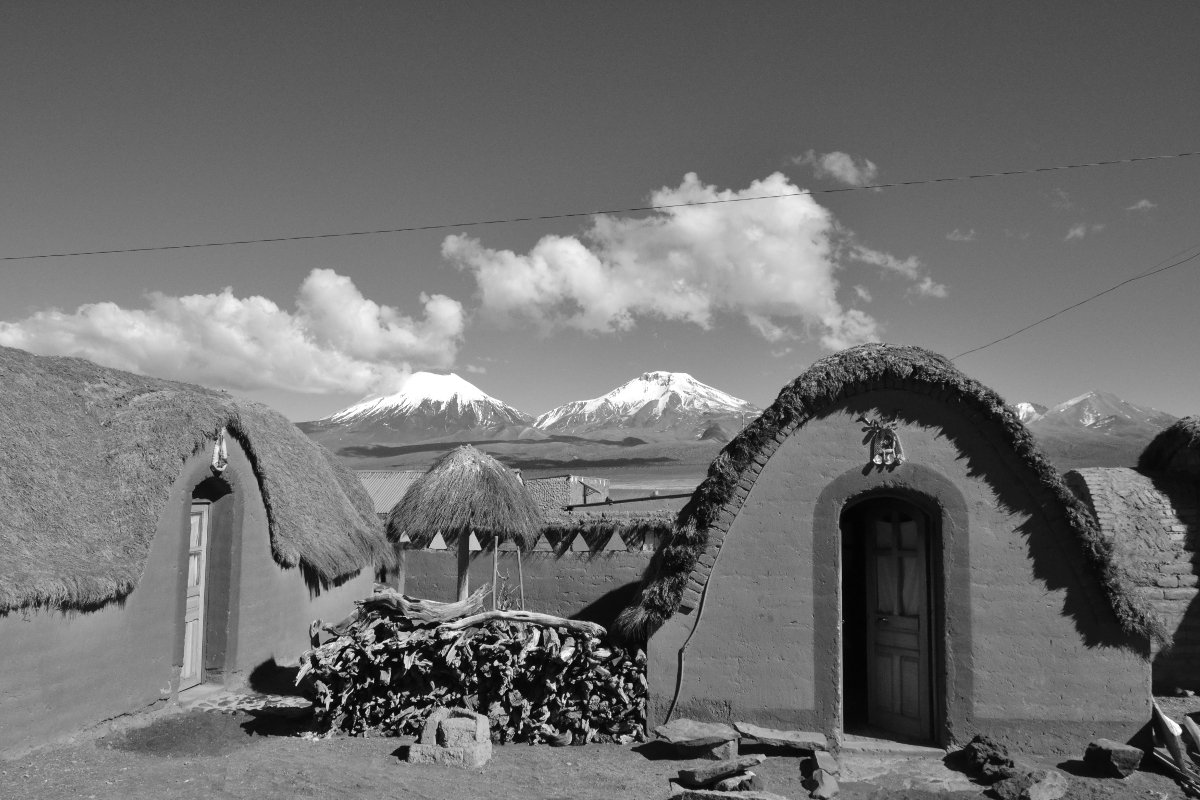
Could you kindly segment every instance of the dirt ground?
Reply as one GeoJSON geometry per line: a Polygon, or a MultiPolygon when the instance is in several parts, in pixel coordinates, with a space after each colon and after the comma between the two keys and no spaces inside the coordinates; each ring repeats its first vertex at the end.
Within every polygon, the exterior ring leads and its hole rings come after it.
{"type": "MultiPolygon", "coordinates": [[[[319,740],[304,738],[305,722],[256,712],[220,713],[194,710],[158,713],[126,722],[125,729],[48,748],[16,761],[0,761],[0,798],[39,800],[66,798],[141,800],[164,798],[230,798],[262,800],[277,798],[401,798],[419,800],[520,798],[524,800],[599,800],[667,798],[669,778],[682,768],[707,762],[665,759],[654,745],[593,745],[559,748],[517,745],[497,746],[489,763],[477,770],[403,763],[396,755],[409,740],[389,738],[339,738],[319,740]]],[[[869,780],[843,780],[841,797],[850,800],[927,800],[951,797],[978,797],[982,787],[964,789],[961,777],[947,772],[940,762],[877,758],[870,764],[858,763],[857,772],[869,780]]],[[[1091,776],[1079,761],[1040,760],[1070,775],[1070,798],[1081,800],[1166,800],[1185,796],[1167,776],[1141,771],[1122,781],[1091,776]]],[[[796,757],[773,754],[755,771],[765,779],[768,790],[793,799],[807,798],[796,757]]]]}

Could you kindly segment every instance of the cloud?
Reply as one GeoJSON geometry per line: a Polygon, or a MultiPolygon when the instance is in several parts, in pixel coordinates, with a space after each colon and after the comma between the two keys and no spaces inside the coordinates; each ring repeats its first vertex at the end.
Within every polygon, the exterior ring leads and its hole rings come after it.
{"type": "Polygon", "coordinates": [[[803,193],[777,172],[740,191],[719,190],[689,173],[678,187],[659,189],[650,198],[654,206],[785,194],[797,195],[789,198],[674,207],[643,217],[597,216],[582,237],[546,235],[526,254],[488,248],[478,240],[462,234],[445,238],[442,249],[444,257],[476,278],[481,317],[500,323],[531,323],[546,333],[567,328],[600,335],[634,328],[639,319],[652,318],[687,322],[709,330],[719,315],[737,315],[772,344],[812,334],[826,347],[836,349],[878,338],[879,322],[860,310],[844,306],[838,297],[837,273],[847,259],[864,262],[912,281],[919,293],[937,294],[935,283],[923,289],[923,268],[917,259],[903,259],[863,246],[810,196],[803,193]]]}
{"type": "Polygon", "coordinates": [[[861,301],[868,303],[872,301],[872,296],[868,289],[860,284],[853,287],[856,294],[861,301]]]}
{"type": "Polygon", "coordinates": [[[803,166],[811,166],[815,177],[823,179],[831,179],[850,186],[862,186],[872,183],[878,175],[878,169],[874,163],[864,158],[857,159],[846,153],[839,151],[833,151],[823,154],[818,154],[811,149],[803,154],[791,158],[793,164],[803,166]]]}
{"type": "Polygon", "coordinates": [[[1125,211],[1136,212],[1147,212],[1157,207],[1157,204],[1145,198],[1143,198],[1130,206],[1126,207],[1125,211]]]}
{"type": "Polygon", "coordinates": [[[465,367],[466,372],[473,374],[487,374],[488,371],[486,367],[473,364],[467,364],[465,367]]]}
{"type": "Polygon", "coordinates": [[[962,231],[957,228],[945,235],[946,240],[958,242],[971,242],[976,240],[976,231],[972,228],[966,231],[962,231]]]}
{"type": "Polygon", "coordinates": [[[0,322],[0,343],[42,354],[80,356],[101,364],[140,373],[240,390],[272,388],[314,393],[386,391],[396,388],[415,366],[444,367],[452,365],[462,338],[464,314],[460,303],[442,295],[421,295],[425,318],[417,320],[365,298],[349,278],[328,269],[316,269],[300,284],[295,311],[289,312],[262,296],[236,297],[229,286],[218,293],[177,297],[155,292],[147,296],[147,309],[126,309],[108,301],[84,305],[69,314],[55,309],[39,311],[19,322],[0,322]]]}
{"type": "Polygon", "coordinates": [[[1056,188],[1051,192],[1050,201],[1050,205],[1055,208],[1061,210],[1069,210],[1075,208],[1076,205],[1067,192],[1060,188],[1056,188]]]}
{"type": "Polygon", "coordinates": [[[1083,238],[1087,235],[1094,234],[1104,230],[1105,226],[1104,224],[1097,223],[1089,225],[1085,223],[1078,223],[1070,227],[1063,241],[1069,241],[1083,238]]]}
{"type": "Polygon", "coordinates": [[[889,254],[858,244],[851,244],[848,249],[848,254],[851,259],[881,267],[886,271],[897,273],[915,283],[908,291],[921,295],[942,298],[947,296],[948,290],[944,285],[933,281],[928,275],[922,275],[923,266],[917,258],[912,256],[905,259],[899,259],[889,254]]]}

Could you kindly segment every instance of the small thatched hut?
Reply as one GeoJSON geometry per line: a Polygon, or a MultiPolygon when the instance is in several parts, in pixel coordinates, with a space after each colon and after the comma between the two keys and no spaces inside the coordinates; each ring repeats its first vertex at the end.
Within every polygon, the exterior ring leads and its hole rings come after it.
{"type": "Polygon", "coordinates": [[[1154,685],[1163,692],[1179,689],[1200,690],[1200,581],[1200,566],[1195,559],[1200,546],[1200,418],[1187,416],[1161,432],[1140,455],[1137,468],[1087,468],[1066,473],[1065,480],[1093,512],[1098,528],[1116,558],[1126,567],[1140,601],[1156,610],[1173,638],[1170,646],[1153,647],[1152,666],[1154,685]]]}
{"type": "Polygon", "coordinates": [[[960,373],[946,358],[914,347],[863,345],[820,360],[782,390],[774,404],[723,449],[677,521],[677,531],[651,564],[639,601],[620,617],[624,635],[648,637],[651,725],[669,716],[749,721],[778,728],[817,730],[839,739],[859,731],[950,746],[981,732],[1016,744],[1060,751],[1099,735],[1125,739],[1141,727],[1149,715],[1151,641],[1169,638],[1155,610],[1145,602],[1088,511],[1041,454],[1029,433],[996,393],[960,373]]]}
{"type": "Polygon", "coordinates": [[[538,537],[542,523],[540,510],[517,476],[492,457],[467,444],[446,454],[423,476],[416,480],[389,514],[387,525],[388,539],[397,544],[405,534],[418,546],[440,534],[449,546],[456,548],[458,553],[458,599],[465,599],[468,594],[468,574],[470,558],[470,538],[473,533],[481,545],[495,547],[502,541],[511,541],[526,550],[538,537]]]}
{"type": "Polygon", "coordinates": [[[16,752],[104,720],[174,699],[180,690],[204,682],[241,685],[257,667],[292,662],[308,646],[308,624],[315,618],[338,619],[350,610],[354,599],[370,592],[375,561],[392,557],[367,494],[352,473],[280,415],[263,406],[208,389],[106,369],[80,359],[38,357],[19,350],[0,347],[0,595],[0,752],[16,752]]]}

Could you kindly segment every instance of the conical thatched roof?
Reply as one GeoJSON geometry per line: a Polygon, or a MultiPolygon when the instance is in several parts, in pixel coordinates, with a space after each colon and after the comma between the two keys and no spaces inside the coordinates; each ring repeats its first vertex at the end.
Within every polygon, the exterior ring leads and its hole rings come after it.
{"type": "Polygon", "coordinates": [[[639,602],[621,614],[616,630],[628,639],[645,638],[679,610],[686,591],[694,595],[707,579],[707,568],[698,563],[720,514],[735,515],[742,501],[737,489],[754,462],[764,463],[789,433],[853,395],[879,388],[909,388],[941,399],[978,418],[978,427],[1015,455],[1024,468],[1022,478],[1062,512],[1083,553],[1093,567],[1124,630],[1164,642],[1171,640],[1161,620],[1137,595],[1127,572],[1113,556],[1111,544],[1103,537],[1089,509],[1074,495],[1039,449],[1030,433],[997,393],[958,371],[947,358],[917,347],[867,343],[818,360],[781,391],[776,401],[723,448],[678,518],[672,539],[657,552],[647,572],[639,602]]]}
{"type": "Polygon", "coordinates": [[[1190,416],[1178,420],[1158,434],[1140,455],[1137,467],[1142,473],[1174,473],[1200,480],[1200,417],[1190,416]]]}
{"type": "Polygon", "coordinates": [[[18,349],[0,347],[0,609],[40,605],[79,607],[100,604],[130,593],[141,578],[162,509],[186,459],[211,446],[224,427],[248,454],[265,503],[274,558],[285,567],[303,565],[330,582],[391,557],[368,495],[354,474],[282,416],[261,404],[239,400],[219,391],[107,369],[81,359],[38,357],[18,349]]]}
{"type": "Polygon", "coordinates": [[[539,508],[517,476],[492,457],[466,444],[448,453],[416,481],[389,514],[386,527],[389,540],[396,542],[406,532],[415,543],[425,542],[440,532],[447,541],[474,533],[481,540],[513,540],[523,548],[533,545],[543,523],[539,508]]]}

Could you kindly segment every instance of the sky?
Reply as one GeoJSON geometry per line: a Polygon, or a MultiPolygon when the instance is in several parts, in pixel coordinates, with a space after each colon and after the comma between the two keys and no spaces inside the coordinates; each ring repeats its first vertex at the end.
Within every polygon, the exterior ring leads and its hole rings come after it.
{"type": "MultiPolygon", "coordinates": [[[[1200,156],[872,190],[872,185],[1200,151],[1200,5],[1192,2],[811,3],[311,3],[4,3],[0,17],[0,344],[218,387],[268,403],[296,421],[326,416],[366,395],[395,391],[413,370],[453,371],[528,414],[601,394],[648,370],[680,371],[762,407],[818,357],[865,340],[917,345],[953,357],[1200,248],[1200,156]],[[252,244],[44,258],[26,257],[428,226],[429,230],[252,244]],[[463,223],[597,211],[614,213],[471,226],[463,223]]],[[[1178,415],[1200,413],[1200,258],[1105,295],[1013,338],[954,361],[959,368],[1014,402],[1058,403],[1095,388],[1178,415]]]]}

